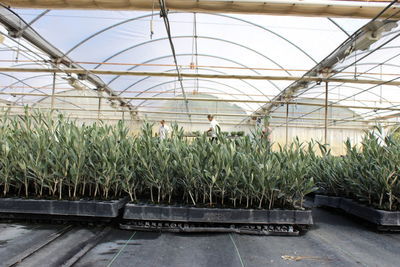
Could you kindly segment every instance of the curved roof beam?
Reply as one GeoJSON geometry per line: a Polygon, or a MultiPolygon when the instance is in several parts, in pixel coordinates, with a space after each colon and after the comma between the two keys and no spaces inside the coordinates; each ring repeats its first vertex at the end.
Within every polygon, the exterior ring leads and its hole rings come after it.
{"type": "MultiPolygon", "coordinates": [[[[236,42],[220,38],[205,36],[197,36],[198,39],[205,39],[217,41],[227,43],[243,48],[252,52],[268,60],[288,74],[290,76],[292,76],[292,74],[286,70],[278,63],[260,52],[245,45],[240,44],[236,42]]],[[[112,56],[108,58],[103,62],[105,62],[111,59],[111,58],[115,57],[135,48],[145,45],[169,39],[168,37],[161,37],[163,38],[154,39],[137,44],[120,51],[112,56]]],[[[183,36],[173,36],[170,38],[175,39],[192,39],[193,37],[194,36],[185,35],[183,36]]],[[[99,67],[100,64],[95,67],[99,67]]]]}
{"type": "MultiPolygon", "coordinates": [[[[234,20],[240,21],[247,24],[257,27],[274,35],[288,43],[295,48],[305,55],[315,63],[317,63],[318,62],[306,52],[295,44],[286,38],[279,34],[260,25],[243,19],[237,18],[233,16],[221,14],[208,13],[204,12],[196,12],[194,13],[223,17],[228,18],[234,20]]],[[[153,14],[149,14],[145,15],[129,19],[112,25],[101,30],[89,36],[74,46],[66,52],[63,56],[64,57],[71,53],[74,50],[84,43],[102,33],[119,26],[133,21],[153,16],[153,14]]],[[[186,12],[169,12],[169,14],[184,14],[188,12],[186,12]]]]}
{"type": "MultiPolygon", "coordinates": [[[[53,84],[53,83],[45,85],[39,88],[35,88],[25,82],[27,80],[43,76],[52,76],[50,75],[39,75],[31,77],[26,78],[21,80],[16,77],[15,76],[3,73],[0,73],[0,75],[4,75],[12,78],[18,81],[11,84],[6,87],[1,89],[0,92],[15,84],[20,83],[21,83],[31,88],[33,90],[29,91],[29,93],[32,92],[37,91],[44,94],[46,93],[40,90],[40,89],[48,86],[52,86],[53,84]]],[[[13,102],[16,103],[21,100],[27,96],[20,96],[13,102]]],[[[76,105],[75,104],[69,101],[65,100],[59,100],[61,101],[72,105],[76,105]]],[[[48,96],[44,97],[47,98],[47,97],[48,96]]],[[[64,84],[63,82],[62,84],[64,84]]]]}
{"type": "MultiPolygon", "coordinates": [[[[351,97],[356,97],[354,96],[361,94],[359,93],[367,92],[372,89],[378,86],[379,85],[373,85],[375,86],[365,89],[359,88],[360,90],[360,92],[352,95],[348,97],[343,98],[341,101],[346,100],[344,99],[349,99],[351,97]]],[[[319,107],[312,111],[295,118],[291,119],[289,120],[291,121],[295,121],[293,120],[299,119],[309,114],[317,111],[322,109],[324,107],[319,107]]],[[[376,80],[376,78],[374,77],[366,76],[372,79],[376,80]]],[[[338,85],[333,88],[334,89],[342,85],[343,85],[343,83],[339,85],[338,85]]],[[[321,94],[316,97],[323,95],[325,93],[321,93],[321,94]]],[[[339,101],[331,103],[334,104],[338,102],[339,101]]],[[[299,95],[301,95],[306,92],[304,92],[299,95]]],[[[358,115],[361,117],[361,114],[358,115]]],[[[298,97],[300,96],[295,96],[298,97]]],[[[315,87],[314,85],[313,87],[315,87]]]]}
{"type": "MultiPolygon", "coordinates": [[[[7,76],[16,80],[17,80],[17,82],[12,84],[21,83],[32,89],[34,89],[30,92],[35,91],[37,91],[41,93],[45,94],[45,92],[38,90],[40,89],[35,88],[32,86],[24,82],[24,81],[29,79],[31,78],[27,78],[22,80],[12,75],[4,73],[0,73],[0,75],[2,75],[7,76]]],[[[2,91],[5,89],[1,90],[2,91]]],[[[18,98],[17,101],[19,100],[18,98]]]]}
{"type": "MultiPolygon", "coordinates": [[[[74,103],[66,100],[55,98],[57,99],[68,104],[70,104],[74,106],[80,108],[78,109],[86,110],[74,103]]],[[[45,96],[41,99],[36,101],[37,102],[32,105],[34,106],[38,103],[52,96],[45,96]]],[[[54,83],[44,85],[41,87],[39,88],[43,88],[54,85],[53,84],[54,83]]],[[[77,89],[68,89],[63,91],[62,92],[62,93],[72,91],[77,89]]],[[[27,96],[21,96],[13,103],[15,103],[20,100],[23,100],[21,99],[27,96]]],[[[60,83],[56,83],[56,85],[60,85],[69,84],[67,83],[64,82],[60,83]]],[[[34,90],[30,91],[28,92],[30,93],[34,91],[34,90]]],[[[56,107],[55,109],[57,109],[56,107]]]]}
{"type": "MultiPolygon", "coordinates": [[[[199,54],[199,56],[209,57],[214,58],[222,59],[236,64],[243,67],[248,68],[247,66],[240,63],[236,61],[222,57],[204,54],[199,54]]],[[[143,64],[144,64],[158,60],[171,57],[171,55],[167,55],[169,56],[158,57],[158,58],[151,59],[142,63],[143,64]]],[[[267,96],[261,91],[250,83],[244,80],[241,80],[258,91],[259,93],[263,95],[268,99],[270,98],[267,96]]],[[[24,79],[25,80],[31,79],[39,77],[50,76],[52,76],[52,74],[46,74],[42,75],[39,75],[31,77],[24,79]]],[[[119,94],[119,95],[128,90],[136,84],[137,83],[135,83],[122,90],[119,94]]],[[[14,82],[16,83],[11,84],[8,86],[1,89],[0,90],[1,91],[2,91],[8,87],[18,83],[19,82],[14,82]]],[[[189,56],[192,54],[179,54],[176,56],[189,56]]],[[[253,69],[249,69],[252,71],[256,73],[257,74],[261,74],[253,69]]],[[[274,85],[279,91],[279,87],[277,87],[274,83],[270,81],[272,85],[274,85]]],[[[128,70],[131,70],[140,66],[133,66],[133,67],[128,70]]],[[[109,84],[114,80],[117,78],[113,78],[108,84],[109,84]]],[[[146,77],[141,80],[143,80],[151,77],[149,76],[146,77]]],[[[120,75],[116,76],[120,78],[120,75]]],[[[222,73],[224,72],[219,72],[222,73]]]]}
{"type": "MultiPolygon", "coordinates": [[[[364,74],[370,74],[368,73],[360,73],[358,77],[367,78],[373,80],[382,81],[380,80],[382,79],[373,76],[367,75],[364,74]]],[[[344,74],[342,75],[337,75],[338,79],[343,78],[345,79],[347,77],[354,77],[354,75],[350,74],[344,74]]],[[[381,85],[385,85],[385,80],[384,82],[383,80],[381,84],[374,84],[373,88],[374,88],[381,85]]],[[[399,85],[389,85],[391,86],[395,86],[399,87],[399,85]]],[[[343,84],[346,82],[340,82],[343,84]]],[[[335,88],[340,85],[337,85],[337,86],[333,88],[335,88]]]]}
{"type": "Polygon", "coordinates": [[[32,24],[33,24],[38,20],[45,15],[51,11],[48,9],[47,9],[43,12],[42,12],[38,15],[32,20],[28,23],[16,33],[15,32],[15,37],[20,38],[23,34],[26,29],[31,28],[32,24]]]}
{"type": "MultiPolygon", "coordinates": [[[[37,32],[33,28],[27,27],[22,33],[21,37],[27,42],[46,53],[50,59],[56,59],[58,63],[73,68],[84,69],[72,60],[65,56],[64,57],[64,53],[50,43],[45,39],[37,32]],[[58,60],[62,58],[61,62],[58,60]]],[[[3,5],[0,9],[0,17],[1,23],[13,33],[20,31],[27,23],[15,12],[9,8],[3,5]]],[[[88,72],[86,79],[95,86],[102,89],[110,95],[115,96],[113,90],[106,85],[99,77],[88,72]]],[[[126,104],[125,100],[118,98],[115,99],[122,104],[126,104]]],[[[16,43],[23,46],[20,41],[16,43]]],[[[131,108],[128,104],[129,110],[131,108]]]]}
{"type": "MultiPolygon", "coordinates": [[[[229,85],[227,85],[223,83],[217,82],[213,80],[203,79],[199,79],[199,81],[202,81],[214,83],[220,85],[222,85],[239,92],[242,93],[239,89],[236,88],[229,85]]],[[[148,91],[152,89],[153,89],[158,86],[171,83],[177,81],[173,80],[175,81],[164,82],[147,89],[144,91],[148,91]]],[[[139,107],[144,103],[151,100],[145,100],[138,104],[137,107],[139,107]]],[[[243,104],[246,105],[250,110],[254,109],[247,103],[243,104]]],[[[215,91],[223,93],[226,91],[215,89],[215,91]]],[[[158,93],[151,96],[157,96],[163,93],[158,93]]],[[[184,80],[187,81],[195,81],[195,79],[190,79],[188,80],[184,80]]],[[[167,90],[164,92],[168,92],[173,90],[175,89],[170,89],[172,90],[167,90]]],[[[131,103],[134,100],[130,100],[131,103]]],[[[239,98],[235,97],[233,97],[237,99],[239,98]]],[[[144,93],[143,91],[141,94],[144,93]]]]}
{"type": "MultiPolygon", "coordinates": [[[[78,105],[72,102],[67,100],[61,99],[58,97],[56,97],[56,99],[67,104],[69,104],[83,110],[85,110],[85,109],[78,105]]],[[[42,98],[38,100],[34,103],[33,102],[32,106],[38,105],[37,104],[46,99],[51,97],[51,95],[47,96],[45,96],[42,98]]],[[[62,83],[56,83],[56,85],[60,85],[69,84],[64,82],[62,83]]],[[[41,87],[42,88],[49,86],[51,86],[54,84],[50,83],[52,84],[48,84],[41,87]]],[[[76,89],[72,89],[68,90],[62,91],[62,93],[75,90],[76,89]]],[[[23,98],[27,96],[22,96],[17,100],[14,102],[17,103],[15,102],[23,99],[21,98],[23,98]]],[[[53,109],[57,109],[56,107],[53,109]]]]}
{"type": "MultiPolygon", "coordinates": [[[[321,93],[325,94],[325,90],[325,88],[321,86],[320,88],[323,88],[324,90],[323,90],[319,92],[311,92],[309,91],[302,95],[304,96],[310,94],[317,93],[321,93]]],[[[363,89],[353,86],[343,85],[339,87],[349,88],[357,90],[363,90],[363,89]]],[[[375,96],[380,97],[379,95],[375,93],[370,91],[366,91],[365,93],[370,94],[375,96]]],[[[387,99],[382,97],[382,100],[383,99],[389,103],[393,105],[393,103],[387,99]]],[[[359,102],[360,104],[365,105],[361,100],[355,100],[355,102],[359,102]]],[[[338,93],[329,92],[329,94],[334,94],[339,95],[338,93]]],[[[316,88],[318,88],[317,86],[316,88]]],[[[340,99],[339,100],[340,102],[340,99]]]]}
{"type": "MultiPolygon", "coordinates": [[[[220,85],[225,86],[229,88],[239,92],[239,93],[243,93],[242,91],[232,86],[223,83],[208,79],[199,79],[199,81],[202,81],[214,83],[220,85]]],[[[157,87],[175,82],[176,82],[176,80],[172,80],[172,81],[163,82],[155,85],[147,89],[136,95],[134,96],[138,96],[157,87]]],[[[196,81],[196,79],[187,79],[183,81],[196,81]]],[[[143,100],[138,106],[143,105],[141,104],[149,100],[143,100]]],[[[247,103],[246,104],[250,109],[252,109],[247,103]]],[[[160,94],[156,94],[152,96],[156,96],[160,94]]],[[[226,92],[221,90],[221,92],[226,92]]],[[[131,102],[132,100],[128,101],[131,102]]]]}
{"type": "MultiPolygon", "coordinates": [[[[379,63],[372,62],[368,63],[360,63],[356,65],[358,66],[365,65],[369,66],[367,65],[372,65],[374,66],[379,65],[393,67],[399,67],[400,69],[400,64],[384,63],[379,63]]],[[[365,74],[369,74],[368,72],[365,74]]]]}
{"type": "MultiPolygon", "coordinates": [[[[72,102],[62,99],[61,99],[58,97],[56,97],[56,99],[67,104],[69,104],[83,110],[86,110],[84,109],[78,105],[72,102]]],[[[35,101],[36,102],[31,105],[34,106],[36,105],[45,99],[52,97],[50,96],[44,96],[44,97],[40,99],[35,101]]],[[[22,99],[27,96],[21,96],[13,103],[17,104],[17,101],[22,100],[22,99]]],[[[48,84],[41,87],[42,88],[53,85],[51,84],[53,83],[49,84],[48,84]]],[[[61,85],[66,84],[68,83],[56,83],[56,85],[61,85]]],[[[66,90],[62,92],[66,92],[71,90],[66,90]]],[[[58,108],[53,108],[56,109],[58,108]]],[[[30,92],[32,92],[31,90],[30,92]]]]}
{"type": "MultiPolygon", "coordinates": [[[[239,89],[238,89],[235,87],[225,83],[219,82],[211,79],[207,79],[199,78],[201,79],[196,79],[192,78],[194,79],[186,79],[182,81],[184,82],[195,81],[199,80],[197,81],[209,82],[227,87],[240,93],[244,95],[245,95],[245,93],[239,89]]],[[[139,93],[138,93],[133,97],[137,97],[148,92],[149,91],[157,87],[175,82],[177,82],[177,80],[171,80],[165,82],[159,83],[144,90],[139,93]]],[[[225,91],[221,91],[225,93],[227,92],[225,91]]]]}
{"type": "Polygon", "coordinates": [[[20,63],[22,64],[18,64],[12,65],[12,67],[16,67],[31,66],[42,66],[40,67],[44,66],[38,63],[20,63]]]}
{"type": "MultiPolygon", "coordinates": [[[[153,97],[157,97],[157,96],[171,92],[176,89],[169,89],[163,92],[160,92],[156,94],[153,95],[153,97]]],[[[216,89],[211,87],[202,87],[216,92],[222,92],[223,94],[223,90],[216,89]]],[[[146,102],[151,101],[153,100],[146,100],[142,101],[138,106],[137,104],[137,108],[143,107],[147,107],[144,105],[142,105],[146,102]]],[[[252,110],[250,106],[246,104],[246,106],[252,110]]],[[[240,99],[238,98],[234,96],[235,99],[240,99]]],[[[213,94],[211,93],[210,93],[211,95],[213,94]]],[[[138,110],[139,112],[141,111],[139,110],[138,110]]]]}
{"type": "Polygon", "coordinates": [[[21,42],[16,41],[16,40],[8,35],[9,34],[1,31],[0,30],[0,34],[1,34],[9,40],[14,43],[18,46],[22,47],[27,51],[24,51],[24,53],[28,53],[29,52],[36,56],[40,58],[44,61],[48,60],[42,56],[45,56],[45,54],[37,52],[34,51],[21,42]]]}
{"type": "MultiPolygon", "coordinates": [[[[349,68],[347,67],[352,66],[354,65],[353,60],[349,60],[356,57],[359,57],[370,52],[369,50],[365,50],[365,51],[360,52],[356,54],[349,55],[346,59],[347,60],[352,62],[352,65],[344,66],[344,69],[349,68]]],[[[379,48],[379,51],[390,49],[399,49],[400,47],[400,46],[387,46],[389,47],[385,47],[379,48]]],[[[360,65],[364,63],[358,63],[355,65],[360,65]]],[[[379,65],[381,65],[381,63],[376,64],[379,65]]],[[[400,54],[397,54],[398,57],[400,54]]]]}
{"type": "MultiPolygon", "coordinates": [[[[59,100],[66,103],[76,107],[82,110],[86,111],[86,109],[72,102],[61,99],[57,99],[59,100]]],[[[52,97],[50,96],[46,96],[41,99],[37,101],[36,102],[33,106],[38,105],[36,104],[40,103],[46,99],[52,97]]],[[[60,92],[63,93],[73,91],[77,89],[68,89],[60,92]]],[[[64,82],[62,83],[56,83],[56,85],[58,85],[69,84],[64,82]]],[[[53,84],[46,84],[48,85],[44,85],[43,87],[51,86],[53,84]]],[[[56,106],[54,109],[57,110],[56,106]]]]}
{"type": "MultiPolygon", "coordinates": [[[[197,56],[214,58],[224,60],[235,64],[248,69],[253,72],[259,75],[262,75],[259,72],[245,65],[231,59],[230,59],[223,57],[213,55],[205,54],[196,54],[199,55],[197,56]]],[[[140,64],[145,64],[159,60],[172,57],[172,55],[166,55],[168,56],[163,56],[154,58],[143,62],[140,64]]],[[[280,88],[272,81],[266,81],[268,82],[272,85],[278,90],[280,91],[280,88]]],[[[193,54],[177,54],[176,57],[183,56],[190,56],[193,54]]],[[[131,67],[127,70],[130,71],[136,68],[141,67],[137,65],[132,67],[131,67]]],[[[115,77],[107,84],[109,84],[121,76],[119,75],[115,77]]],[[[122,90],[121,94],[122,93],[131,88],[132,85],[122,90]]],[[[265,94],[261,91],[257,89],[260,93],[264,95],[265,94]]],[[[268,99],[270,98],[266,96],[268,99]]]]}
{"type": "Polygon", "coordinates": [[[328,17],[327,19],[332,23],[344,33],[348,36],[346,37],[350,37],[350,34],[346,31],[336,22],[332,19],[328,17]]]}
{"type": "MultiPolygon", "coordinates": [[[[225,72],[219,71],[213,69],[205,68],[199,68],[197,69],[209,71],[221,74],[226,74],[225,72]]],[[[130,85],[129,88],[130,88],[141,82],[150,78],[151,78],[151,76],[147,76],[143,78],[130,85]]],[[[244,80],[240,79],[240,81],[242,81],[247,84],[247,85],[251,87],[259,92],[261,91],[256,87],[254,86],[248,82],[244,80]]],[[[176,71],[175,67],[174,69],[170,69],[165,71],[166,72],[176,71]]],[[[244,93],[242,94],[245,95],[252,99],[255,99],[244,93]]],[[[182,70],[189,70],[189,68],[182,68],[182,70]]],[[[268,100],[269,98],[269,97],[263,94],[268,100]]],[[[127,90],[125,89],[126,90],[122,91],[120,95],[125,91],[127,90]]],[[[227,93],[228,95],[230,94],[228,93],[227,93]]],[[[196,80],[198,79],[193,79],[196,80]]],[[[183,81],[185,81],[184,79],[183,81]]]]}
{"type": "Polygon", "coordinates": [[[234,17],[229,15],[221,14],[213,14],[202,12],[198,12],[196,13],[211,15],[229,18],[235,20],[243,22],[259,28],[268,32],[274,35],[288,43],[294,47],[298,50],[315,63],[317,64],[318,63],[313,57],[298,46],[286,38],[279,34],[260,25],[246,20],[234,17]]]}
{"type": "MultiPolygon", "coordinates": [[[[1,74],[8,76],[12,76],[16,81],[0,89],[0,93],[1,92],[5,90],[10,87],[19,83],[23,83],[25,81],[36,78],[43,77],[53,76],[53,74],[43,74],[37,75],[22,79],[18,79],[17,77],[10,75],[2,73],[0,73],[1,74]]],[[[33,91],[36,89],[31,86],[26,84],[24,84],[30,87],[33,91]]]]}
{"type": "MultiPolygon", "coordinates": [[[[363,74],[369,74],[365,72],[358,74],[358,78],[360,76],[362,77],[369,78],[372,80],[381,80],[377,78],[372,76],[366,75],[363,74]]],[[[305,93],[307,91],[316,87],[316,85],[311,86],[313,87],[307,89],[306,91],[300,92],[299,93],[299,94],[294,96],[295,98],[299,97],[305,93]]],[[[365,92],[377,87],[377,86],[381,86],[380,85],[380,84],[376,84],[371,87],[366,89],[362,88],[360,88],[360,90],[364,90],[365,92]]],[[[342,74],[344,75],[336,75],[334,76],[338,78],[345,77],[354,77],[354,75],[346,74],[342,74]]],[[[340,86],[341,86],[346,83],[345,82],[341,82],[339,85],[333,86],[335,87],[328,89],[331,90],[335,89],[340,86]]],[[[325,91],[324,93],[322,93],[318,96],[325,94],[325,91]]],[[[382,85],[384,85],[384,83],[381,84],[382,85]]],[[[357,93],[356,95],[358,95],[357,93]]]]}

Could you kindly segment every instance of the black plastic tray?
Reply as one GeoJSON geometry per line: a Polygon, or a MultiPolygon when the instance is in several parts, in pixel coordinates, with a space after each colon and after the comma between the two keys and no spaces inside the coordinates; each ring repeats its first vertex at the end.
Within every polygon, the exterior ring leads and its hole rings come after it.
{"type": "Polygon", "coordinates": [[[32,199],[10,198],[0,198],[0,213],[15,214],[33,214],[52,215],[73,216],[96,217],[102,217],[113,218],[117,217],[121,208],[127,203],[128,199],[126,198],[109,201],[85,200],[72,201],[64,200],[40,200],[32,199]]]}
{"type": "Polygon", "coordinates": [[[326,207],[338,208],[348,213],[378,225],[389,226],[400,226],[400,211],[386,211],[372,208],[358,203],[350,199],[345,198],[341,197],[337,197],[321,195],[316,195],[314,199],[314,206],[319,207],[325,206],[326,207]]]}
{"type": "Polygon", "coordinates": [[[313,225],[312,213],[311,210],[267,210],[245,209],[233,209],[211,208],[199,208],[183,206],[169,206],[142,204],[133,204],[129,203],[125,205],[123,219],[128,220],[160,221],[181,222],[212,223],[225,223],[248,224],[280,224],[313,225]]]}

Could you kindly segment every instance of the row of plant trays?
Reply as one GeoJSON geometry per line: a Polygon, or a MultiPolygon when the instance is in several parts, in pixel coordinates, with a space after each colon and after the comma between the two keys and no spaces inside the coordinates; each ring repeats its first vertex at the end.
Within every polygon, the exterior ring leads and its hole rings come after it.
{"type": "Polygon", "coordinates": [[[230,232],[244,234],[267,235],[298,235],[302,232],[305,232],[313,223],[311,210],[269,210],[247,209],[217,208],[200,208],[184,206],[178,206],[139,204],[133,204],[129,203],[124,207],[123,222],[119,225],[122,229],[147,231],[174,232],[230,232]]]}
{"type": "Polygon", "coordinates": [[[237,223],[241,224],[245,223],[250,224],[301,224],[308,225],[313,224],[311,211],[307,210],[268,210],[219,208],[200,208],[184,206],[159,205],[139,204],[134,204],[128,203],[125,207],[123,217],[126,220],[138,220],[159,221],[182,222],[211,223],[237,223]]]}
{"type": "MultiPolygon", "coordinates": [[[[55,217],[63,216],[65,219],[69,217],[86,219],[91,218],[104,218],[113,219],[117,218],[123,220],[122,228],[129,229],[134,229],[126,225],[132,225],[138,222],[165,223],[169,225],[182,224],[188,223],[197,225],[201,224],[201,227],[197,228],[192,228],[188,231],[196,231],[196,229],[201,229],[202,232],[207,231],[211,232],[222,231],[220,227],[215,227],[215,225],[222,226],[226,230],[226,224],[232,230],[232,225],[236,225],[252,228],[264,226],[271,226],[278,227],[279,231],[284,230],[290,231],[292,226],[298,226],[304,229],[312,225],[313,222],[311,210],[267,210],[245,209],[211,208],[200,208],[184,206],[164,205],[138,204],[127,203],[127,198],[111,201],[100,201],[80,200],[76,201],[60,200],[44,200],[13,198],[4,198],[0,200],[0,217],[9,219],[16,218],[20,219],[24,218],[28,219],[36,215],[55,217]],[[120,216],[123,210],[122,218],[120,216]]],[[[154,230],[160,230],[157,226],[154,230]]]]}
{"type": "Polygon", "coordinates": [[[122,198],[118,200],[107,201],[93,200],[77,200],[77,201],[61,200],[25,199],[17,198],[2,198],[0,201],[0,217],[5,218],[13,218],[13,217],[21,219],[25,218],[28,219],[36,215],[42,215],[57,217],[63,216],[66,218],[70,217],[79,218],[98,218],[109,219],[118,217],[121,210],[128,201],[128,198],[122,198]]]}
{"type": "Polygon", "coordinates": [[[350,199],[342,197],[329,196],[323,195],[315,195],[314,202],[314,206],[319,207],[328,207],[333,208],[340,209],[347,213],[355,216],[365,220],[379,227],[377,228],[384,230],[400,230],[400,211],[389,211],[381,210],[366,206],[362,204],[356,202],[350,199]]]}

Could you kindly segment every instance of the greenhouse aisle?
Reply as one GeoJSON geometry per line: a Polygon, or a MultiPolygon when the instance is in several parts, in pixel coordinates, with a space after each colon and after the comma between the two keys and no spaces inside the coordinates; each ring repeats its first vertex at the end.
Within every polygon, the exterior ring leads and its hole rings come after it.
{"type": "Polygon", "coordinates": [[[17,263],[17,266],[61,266],[64,262],[65,266],[215,266],[222,267],[227,266],[348,266],[398,266],[400,246],[400,234],[384,234],[375,232],[357,220],[335,212],[314,208],[314,214],[315,224],[314,228],[304,235],[299,237],[265,237],[230,234],[167,234],[124,231],[107,227],[83,227],[64,225],[34,225],[10,223],[0,223],[0,266],[8,266],[17,263]]]}

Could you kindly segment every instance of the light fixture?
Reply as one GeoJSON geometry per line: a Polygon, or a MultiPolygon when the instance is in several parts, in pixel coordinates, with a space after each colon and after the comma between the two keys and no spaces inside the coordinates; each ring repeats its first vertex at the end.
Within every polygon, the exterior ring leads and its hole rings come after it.
{"type": "Polygon", "coordinates": [[[397,27],[398,25],[396,22],[392,21],[388,22],[376,21],[374,23],[367,25],[367,29],[359,36],[357,38],[352,45],[352,46],[347,49],[347,54],[349,54],[354,51],[361,50],[359,51],[364,51],[368,49],[372,44],[381,39],[383,33],[385,32],[389,32],[393,29],[397,27]]]}
{"type": "Polygon", "coordinates": [[[74,77],[69,77],[65,79],[68,81],[69,85],[73,87],[78,90],[86,90],[90,88],[76,78],[74,77]]]}

